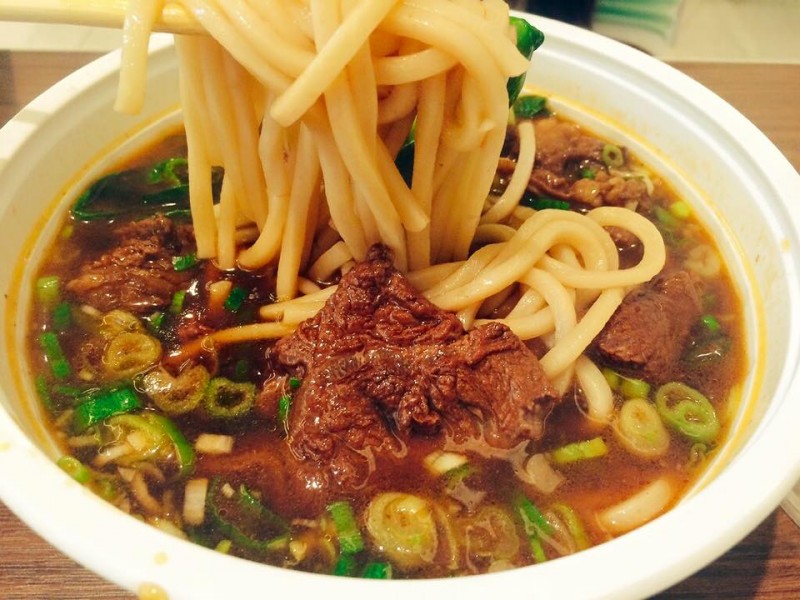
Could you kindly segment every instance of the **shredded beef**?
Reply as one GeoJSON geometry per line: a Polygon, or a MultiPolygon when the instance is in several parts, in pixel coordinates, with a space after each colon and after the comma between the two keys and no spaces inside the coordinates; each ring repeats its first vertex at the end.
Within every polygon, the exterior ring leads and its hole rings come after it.
{"type": "Polygon", "coordinates": [[[688,341],[692,326],[700,316],[701,305],[694,277],[686,270],[672,270],[659,276],[642,289],[632,293],[625,299],[594,342],[594,348],[601,362],[632,376],[640,377],[654,383],[665,383],[674,377],[674,366],[679,361],[688,341]]]}
{"type": "MultiPolygon", "coordinates": [[[[535,357],[507,327],[494,323],[466,333],[455,316],[432,305],[393,267],[389,250],[375,245],[366,259],[343,277],[336,292],[317,315],[302,324],[295,333],[275,344],[273,361],[303,381],[293,397],[287,440],[293,454],[301,461],[313,465],[339,487],[362,486],[376,455],[402,453],[404,442],[411,434],[442,433],[456,439],[482,435],[489,444],[508,447],[524,439],[540,439],[545,419],[557,398],[535,357]]],[[[283,386],[273,380],[265,386],[260,403],[274,408],[276,395],[283,386]]]]}
{"type": "Polygon", "coordinates": [[[171,258],[187,253],[192,243],[191,236],[187,231],[175,226],[171,220],[160,214],[140,221],[126,223],[116,228],[114,234],[119,243],[97,258],[82,265],[76,277],[68,282],[66,288],[78,302],[87,304],[105,312],[114,309],[122,309],[137,314],[145,314],[169,305],[174,293],[188,284],[190,277],[188,273],[175,271],[171,258]]]}

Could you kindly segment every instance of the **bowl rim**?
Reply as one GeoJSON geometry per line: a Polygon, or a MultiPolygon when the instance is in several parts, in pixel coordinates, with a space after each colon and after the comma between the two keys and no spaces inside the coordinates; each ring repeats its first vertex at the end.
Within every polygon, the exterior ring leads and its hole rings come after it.
{"type": "MultiPolygon", "coordinates": [[[[800,475],[800,440],[793,425],[800,420],[800,404],[784,402],[761,423],[750,442],[738,454],[735,461],[701,492],[639,530],[573,556],[538,565],[495,574],[450,579],[379,582],[300,573],[229,557],[172,537],[132,518],[120,518],[122,513],[72,481],[27,437],[6,410],[0,408],[0,499],[31,528],[65,554],[114,583],[134,592],[144,582],[156,583],[168,591],[170,598],[200,598],[251,590],[253,581],[289,590],[301,585],[304,592],[347,598],[376,594],[438,596],[443,592],[476,599],[503,585],[514,586],[554,581],[563,587],[539,589],[543,595],[554,597],[640,597],[661,590],[711,562],[736,543],[775,509],[800,475]],[[705,514],[724,513],[727,498],[747,495],[749,511],[746,515],[722,514],[710,526],[702,540],[688,540],[678,526],[685,520],[696,522],[705,514]],[[74,526],[61,510],[54,510],[53,482],[57,482],[58,501],[86,509],[94,518],[80,522],[85,529],[80,537],[74,535],[74,526]],[[762,466],[789,449],[795,450],[785,471],[765,470],[762,466]],[[639,541],[646,536],[674,542],[642,553],[639,541]],[[108,544],[110,525],[128,544],[108,544]],[[586,562],[595,577],[575,577],[586,562]],[[743,490],[741,480],[749,477],[760,484],[743,490]],[[626,573],[625,588],[619,588],[615,574],[626,573]],[[227,574],[223,587],[217,574],[222,565],[227,574]],[[41,478],[27,477],[32,468],[43,473],[41,478]],[[762,433],[769,425],[769,437],[762,433]]],[[[736,143],[749,147],[760,169],[769,171],[775,195],[788,205],[789,197],[780,190],[800,189],[800,175],[758,128],[722,99],[677,70],[630,47],[583,29],[514,11],[519,16],[526,16],[558,42],[558,51],[588,53],[625,62],[636,76],[656,80],[659,88],[681,90],[688,103],[718,128],[735,134],[736,143]]],[[[83,89],[116,74],[120,60],[119,49],[96,60],[49,89],[24,108],[53,116],[83,89]]],[[[27,143],[31,131],[17,125],[17,116],[0,131],[0,148],[11,153],[27,143]]],[[[797,350],[779,381],[778,395],[800,392],[797,350]]],[[[150,51],[158,56],[172,49],[169,37],[154,36],[150,51]]],[[[800,218],[785,210],[794,240],[800,239],[800,218]]],[[[797,318],[791,316],[786,323],[793,333],[799,332],[797,318]]],[[[800,292],[794,286],[792,304],[800,306],[800,292]]]]}

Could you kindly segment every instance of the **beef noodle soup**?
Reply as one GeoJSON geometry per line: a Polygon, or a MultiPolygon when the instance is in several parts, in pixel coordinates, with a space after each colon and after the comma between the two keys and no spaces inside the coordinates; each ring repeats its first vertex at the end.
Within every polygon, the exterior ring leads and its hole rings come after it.
{"type": "MultiPolygon", "coordinates": [[[[229,268],[216,259],[201,258],[188,208],[187,142],[181,130],[94,183],[76,202],[38,270],[28,345],[39,397],[64,455],[58,462],[75,479],[122,510],[166,531],[219,551],[274,565],[321,573],[369,577],[422,578],[483,573],[551,560],[607,541],[645,523],[672,507],[697,481],[726,438],[744,366],[744,343],[737,295],[714,244],[685,202],[631,153],[550,112],[542,98],[525,95],[508,129],[490,197],[503,199],[527,148],[520,132],[527,126],[536,139],[534,168],[524,176],[522,197],[498,223],[483,223],[469,248],[470,257],[489,255],[537,219],[544,224],[530,235],[530,245],[558,230],[562,221],[592,220],[610,242],[620,273],[650,260],[643,226],[626,228],[606,215],[629,213],[650,223],[664,249],[662,265],[638,284],[618,283],[619,300],[566,367],[553,367],[562,336],[560,306],[567,302],[581,323],[607,296],[593,285],[555,286],[549,280],[588,260],[592,251],[570,252],[566,238],[557,238],[529,279],[513,281],[471,309],[455,306],[445,293],[481,277],[470,262],[450,255],[423,268],[398,267],[396,250],[374,243],[362,260],[334,260],[339,242],[322,205],[302,248],[298,298],[290,302],[280,294],[276,262],[253,268],[229,268]]],[[[214,198],[226,194],[221,168],[211,178],[214,198]]],[[[236,244],[250,244],[258,233],[239,227],[236,244]]],[[[414,161],[400,151],[396,162],[406,175],[414,161]]],[[[510,259],[525,254],[512,246],[510,259]]]]}

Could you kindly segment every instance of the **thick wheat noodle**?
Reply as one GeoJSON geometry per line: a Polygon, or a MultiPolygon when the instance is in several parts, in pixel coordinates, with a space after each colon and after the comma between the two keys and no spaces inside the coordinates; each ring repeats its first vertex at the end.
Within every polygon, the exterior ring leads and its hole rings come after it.
{"type": "Polygon", "coordinates": [[[481,298],[490,296],[516,281],[532,268],[551,246],[558,243],[572,243],[583,247],[583,255],[594,249],[591,241],[580,235],[584,228],[568,220],[556,220],[548,223],[547,227],[538,228],[535,236],[528,237],[518,236],[506,243],[498,254],[472,281],[444,294],[438,294],[428,298],[446,310],[459,310],[481,298]],[[505,255],[505,260],[497,260],[501,255],[505,255]]]}
{"type": "Polygon", "coordinates": [[[414,271],[409,272],[407,275],[408,280],[417,290],[424,291],[429,289],[442,280],[448,277],[459,268],[459,263],[443,263],[434,265],[414,271]]]}
{"type": "Polygon", "coordinates": [[[456,59],[436,48],[427,48],[414,53],[396,56],[389,56],[378,58],[375,62],[375,77],[377,85],[393,86],[407,84],[425,80],[442,74],[446,72],[457,64],[456,59]]]}
{"type": "Polygon", "coordinates": [[[313,130],[318,150],[326,187],[325,191],[331,218],[336,229],[355,256],[365,256],[368,247],[362,226],[351,217],[355,211],[355,201],[349,181],[349,177],[341,156],[338,152],[328,131],[319,131],[313,130]]]}
{"type": "MultiPolygon", "coordinates": [[[[255,222],[255,216],[251,210],[252,206],[246,202],[244,178],[244,169],[256,167],[255,157],[245,157],[240,154],[236,137],[235,117],[233,113],[233,100],[227,89],[222,60],[223,48],[210,42],[200,44],[200,57],[204,68],[219,75],[203,78],[204,91],[208,104],[208,117],[225,165],[225,177],[229,179],[233,194],[242,212],[255,222]]],[[[190,146],[189,153],[193,152],[190,146]]]]}
{"type": "Polygon", "coordinates": [[[220,346],[259,340],[278,339],[293,333],[296,324],[287,324],[276,322],[265,322],[233,327],[217,331],[207,335],[196,338],[183,345],[177,353],[170,355],[169,360],[175,364],[179,364],[190,358],[205,352],[212,352],[220,346]]]}
{"type": "Polygon", "coordinates": [[[519,142],[519,152],[516,162],[514,171],[503,193],[497,200],[492,207],[481,216],[481,224],[497,223],[508,218],[519,203],[520,199],[526,190],[534,164],[536,148],[535,132],[532,121],[527,120],[519,123],[517,127],[519,142]]]}
{"type": "Polygon", "coordinates": [[[540,337],[553,331],[555,324],[555,320],[554,315],[550,307],[545,307],[529,315],[510,317],[498,319],[477,319],[473,325],[478,326],[493,322],[498,322],[507,326],[521,339],[531,339],[540,337]]]}
{"type": "Polygon", "coordinates": [[[302,47],[281,38],[280,31],[286,28],[285,22],[274,22],[273,18],[264,18],[264,14],[254,9],[250,2],[243,0],[224,0],[217,4],[251,47],[256,50],[263,60],[291,80],[299,76],[315,56],[312,48],[302,47]]]}
{"type": "Polygon", "coordinates": [[[604,425],[610,423],[614,412],[614,405],[613,394],[605,377],[598,367],[588,358],[584,355],[577,359],[575,365],[575,375],[587,401],[588,416],[592,421],[604,425]]]}
{"type": "Polygon", "coordinates": [[[487,27],[485,22],[478,14],[458,9],[456,4],[445,2],[437,2],[429,0],[406,0],[404,7],[414,8],[429,12],[438,16],[441,22],[447,23],[455,30],[456,26],[460,26],[471,34],[494,62],[498,70],[504,72],[519,72],[527,69],[527,62],[523,56],[508,45],[497,44],[496,33],[487,27]]]}
{"type": "MultiPolygon", "coordinates": [[[[318,47],[316,56],[303,72],[275,102],[272,107],[272,117],[285,126],[292,124],[304,114],[331,85],[361,46],[365,44],[369,36],[398,0],[371,0],[359,4],[336,30],[322,47],[318,47]]],[[[332,4],[331,0],[311,0],[312,18],[323,4],[327,2],[332,4]]]]}
{"type": "Polygon", "coordinates": [[[235,240],[236,224],[236,200],[227,177],[224,177],[220,194],[219,209],[217,220],[218,235],[217,254],[216,259],[220,269],[227,270],[233,269],[236,265],[236,244],[235,240]]]}
{"type": "Polygon", "coordinates": [[[567,289],[551,275],[534,267],[520,279],[521,282],[538,291],[543,297],[553,313],[554,321],[554,343],[556,344],[570,332],[574,329],[577,322],[577,317],[574,305],[574,300],[567,289]]]}
{"type": "Polygon", "coordinates": [[[496,125],[485,119],[481,112],[481,96],[475,79],[467,75],[463,80],[456,114],[444,125],[441,137],[441,143],[460,152],[469,152],[475,150],[482,144],[485,137],[496,125]]]}
{"type": "Polygon", "coordinates": [[[437,296],[449,293],[453,290],[473,280],[502,250],[502,244],[495,244],[482,247],[474,253],[470,257],[467,261],[462,261],[459,267],[453,274],[437,283],[434,287],[426,290],[426,296],[430,299],[437,296]]]}
{"type": "Polygon", "coordinates": [[[250,81],[245,71],[224,49],[221,54],[225,78],[224,84],[230,101],[235,130],[233,130],[237,153],[242,166],[242,181],[244,198],[256,224],[260,227],[268,228],[267,222],[269,214],[273,207],[267,204],[268,195],[266,189],[262,167],[258,162],[259,130],[260,119],[256,116],[255,109],[250,99],[249,88],[250,81]]]}
{"type": "Polygon", "coordinates": [[[182,96],[195,98],[195,102],[187,104],[183,109],[183,120],[188,144],[194,147],[194,151],[188,154],[189,185],[191,190],[190,204],[197,248],[197,257],[202,258],[214,257],[217,249],[217,227],[214,211],[211,180],[208,174],[211,170],[211,164],[206,150],[204,121],[199,111],[206,105],[202,85],[197,75],[200,71],[195,64],[199,57],[193,46],[201,42],[196,39],[177,37],[175,44],[181,67],[180,87],[182,96]]]}
{"type": "Polygon", "coordinates": [[[508,242],[515,234],[517,230],[508,225],[496,223],[479,225],[476,230],[473,243],[480,245],[495,243],[508,242]]]}
{"type": "Polygon", "coordinates": [[[339,78],[325,92],[330,118],[331,130],[339,152],[348,157],[345,165],[356,187],[368,202],[368,206],[374,217],[382,240],[395,252],[397,264],[404,269],[407,263],[407,253],[404,233],[399,215],[382,180],[370,164],[373,154],[370,150],[375,138],[360,130],[357,108],[348,88],[346,80],[339,78]]]}
{"type": "Polygon", "coordinates": [[[572,330],[566,333],[564,337],[542,357],[540,363],[548,376],[553,377],[574,363],[603,328],[608,320],[621,303],[625,295],[622,288],[612,288],[603,291],[572,330]]]}
{"type": "Polygon", "coordinates": [[[321,281],[328,280],[345,263],[353,259],[349,249],[344,242],[338,242],[317,259],[317,260],[308,270],[310,276],[314,279],[321,281]]]}
{"type": "Polygon", "coordinates": [[[418,102],[418,92],[417,83],[415,82],[394,86],[390,94],[381,100],[378,106],[378,123],[383,124],[395,122],[405,117],[414,111],[418,102]]]}
{"type": "Polygon", "coordinates": [[[147,73],[146,71],[150,32],[156,19],[161,13],[161,2],[154,2],[150,0],[130,0],[123,27],[123,42],[121,50],[121,67],[114,110],[129,114],[139,113],[144,103],[147,73]]]}
{"type": "Polygon", "coordinates": [[[265,107],[260,127],[258,150],[269,194],[289,195],[291,178],[286,167],[286,155],[288,143],[287,136],[289,132],[283,128],[270,117],[266,108],[275,96],[267,90],[264,101],[265,107]]]}
{"type": "MultiPolygon", "coordinates": [[[[433,199],[435,168],[444,118],[444,100],[446,88],[446,76],[441,74],[420,83],[420,103],[418,108],[413,171],[412,176],[411,189],[420,207],[430,216],[433,199]]],[[[409,259],[409,268],[413,270],[421,268],[431,263],[431,245],[430,240],[431,228],[430,223],[419,232],[408,233],[409,259]]]]}
{"type": "Polygon", "coordinates": [[[317,291],[291,300],[281,301],[261,306],[259,310],[259,316],[263,319],[269,321],[280,320],[287,307],[294,305],[308,305],[323,304],[336,290],[338,286],[330,286],[317,291]]]}
{"type": "Polygon", "coordinates": [[[206,0],[179,0],[180,4],[184,5],[210,34],[213,38],[225,40],[225,46],[238,62],[243,66],[266,87],[281,91],[285,90],[291,82],[289,78],[271,65],[263,61],[258,53],[250,46],[241,41],[239,31],[219,9],[214,7],[219,2],[210,2],[206,0]]]}
{"type": "Polygon", "coordinates": [[[283,0],[262,0],[251,7],[261,15],[262,20],[272,23],[271,31],[289,45],[294,47],[300,52],[306,51],[313,54],[314,48],[306,18],[300,19],[298,13],[290,10],[297,3],[288,3],[283,0]],[[300,24],[306,24],[306,28],[301,27],[300,24]]]}
{"type": "Polygon", "coordinates": [[[311,134],[305,126],[301,126],[298,137],[297,154],[294,166],[294,174],[289,202],[290,209],[283,236],[276,282],[276,294],[279,299],[288,299],[296,295],[304,251],[308,237],[306,228],[310,223],[309,215],[312,203],[318,195],[320,172],[319,160],[311,134]]]}
{"type": "Polygon", "coordinates": [[[525,290],[517,301],[514,307],[507,314],[506,318],[512,318],[524,316],[532,314],[541,309],[545,304],[543,296],[535,289],[530,287],[525,290]]]}

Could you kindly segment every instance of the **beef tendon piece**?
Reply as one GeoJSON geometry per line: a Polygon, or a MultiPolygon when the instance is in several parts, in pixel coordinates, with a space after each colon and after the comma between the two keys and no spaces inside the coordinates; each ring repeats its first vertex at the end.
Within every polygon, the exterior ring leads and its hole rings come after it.
{"type": "MultiPolygon", "coordinates": [[[[525,439],[539,440],[543,432],[544,421],[558,397],[533,354],[507,327],[494,323],[465,332],[454,315],[439,309],[424,298],[392,264],[390,252],[384,246],[374,246],[366,259],[343,277],[336,292],[316,316],[300,325],[296,332],[276,344],[272,359],[303,383],[294,394],[288,425],[288,443],[295,457],[328,472],[334,482],[345,487],[363,484],[370,462],[383,455],[400,455],[409,435],[445,434],[455,440],[481,436],[490,444],[507,448],[525,439]]],[[[274,395],[274,384],[264,391],[274,395]]]]}
{"type": "Polygon", "coordinates": [[[644,379],[653,383],[663,383],[671,380],[675,375],[674,370],[689,340],[692,326],[701,315],[701,305],[695,277],[686,270],[672,270],[659,276],[641,289],[628,295],[592,344],[600,362],[626,374],[644,379]]]}
{"type": "Polygon", "coordinates": [[[161,214],[139,221],[126,223],[116,228],[114,233],[119,242],[99,257],[82,265],[77,275],[67,283],[66,288],[76,300],[105,312],[119,308],[140,315],[168,306],[174,293],[187,285],[190,279],[190,273],[175,271],[171,258],[193,251],[193,242],[190,235],[174,225],[170,219],[161,214]]]}

